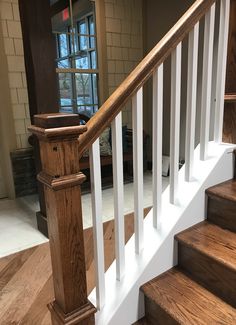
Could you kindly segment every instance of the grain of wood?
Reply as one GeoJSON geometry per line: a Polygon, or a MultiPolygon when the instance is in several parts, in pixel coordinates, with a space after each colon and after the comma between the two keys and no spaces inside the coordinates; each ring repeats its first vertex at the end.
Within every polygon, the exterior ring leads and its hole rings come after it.
{"type": "MultiPolygon", "coordinates": [[[[51,316],[46,304],[54,300],[54,296],[49,244],[47,243],[0,259],[0,320],[1,325],[8,325],[18,321],[22,325],[51,325],[51,316]]],[[[92,228],[84,230],[87,282],[88,294],[91,292],[95,285],[95,281],[93,249],[93,233],[92,228]]],[[[105,262],[106,271],[114,260],[115,256],[114,235],[114,220],[104,223],[105,262]]],[[[133,217],[132,213],[125,216],[125,240],[127,242],[134,232],[133,217]]],[[[145,216],[150,209],[145,209],[145,216]]]]}
{"type": "MultiPolygon", "coordinates": [[[[226,324],[231,325],[235,324],[236,314],[236,310],[208,291],[189,278],[176,268],[174,268],[149,282],[142,287],[142,290],[148,299],[160,307],[165,315],[165,312],[173,321],[167,324],[199,325],[212,324],[226,324]]],[[[165,319],[159,319],[159,314],[152,314],[152,319],[156,319],[156,324],[166,324],[165,319]]],[[[149,314],[145,314],[148,321],[149,319],[149,314]]]]}
{"type": "Polygon", "coordinates": [[[177,241],[196,250],[197,250],[213,259],[218,262],[224,264],[224,266],[230,268],[236,272],[236,234],[230,231],[221,228],[217,226],[207,222],[203,222],[181,233],[176,236],[177,241]]]}

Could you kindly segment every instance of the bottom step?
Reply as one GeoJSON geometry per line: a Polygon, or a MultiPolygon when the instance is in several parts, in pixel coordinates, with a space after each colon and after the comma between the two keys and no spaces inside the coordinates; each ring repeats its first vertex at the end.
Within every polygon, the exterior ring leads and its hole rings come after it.
{"type": "Polygon", "coordinates": [[[162,325],[183,324],[189,325],[202,324],[225,324],[230,325],[236,324],[236,309],[235,309],[202,287],[182,273],[178,268],[174,268],[143,285],[141,288],[145,296],[145,313],[148,324],[162,325]]]}

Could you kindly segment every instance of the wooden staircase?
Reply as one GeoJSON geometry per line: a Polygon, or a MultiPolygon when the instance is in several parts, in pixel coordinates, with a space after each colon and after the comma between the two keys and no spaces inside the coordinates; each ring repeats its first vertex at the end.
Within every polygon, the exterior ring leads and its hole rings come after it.
{"type": "MultiPolygon", "coordinates": [[[[135,322],[138,308],[138,299],[134,299],[133,294],[139,287],[143,274],[151,270],[153,259],[160,261],[161,248],[167,243],[166,256],[172,257],[173,249],[170,233],[174,225],[169,224],[162,236],[158,231],[164,224],[163,220],[168,220],[165,214],[169,207],[178,210],[179,204],[185,209],[194,208],[195,193],[200,193],[201,187],[220,164],[220,158],[225,157],[228,147],[219,146],[222,138],[228,30],[230,7],[230,0],[196,0],[181,18],[148,54],[114,92],[85,125],[80,125],[78,114],[43,114],[34,116],[34,124],[28,129],[39,141],[42,169],[37,178],[44,187],[45,202],[49,233],[55,300],[49,304],[52,324],[63,325],[67,324],[94,325],[97,309],[96,323],[103,325],[135,322]],[[111,125],[114,196],[114,227],[116,267],[112,268],[105,274],[105,250],[102,217],[101,165],[99,138],[104,130],[111,125]],[[125,246],[124,221],[123,156],[122,143],[122,111],[129,101],[132,107],[134,198],[134,244],[132,248],[125,246]],[[143,123],[145,84],[152,79],[153,165],[153,199],[152,224],[143,221],[143,123]],[[85,176],[81,171],[80,159],[89,148],[94,246],[94,270],[96,282],[96,288],[91,297],[92,304],[88,299],[86,265],[85,244],[83,239],[81,189],[85,176]],[[170,110],[170,128],[169,132],[170,154],[170,177],[169,196],[166,200],[162,192],[162,181],[163,123],[165,96],[166,91],[165,84],[167,59],[171,61],[170,110]],[[182,127],[181,97],[182,89],[186,90],[186,144],[184,181],[179,177],[180,135],[182,127]],[[199,167],[207,172],[197,176],[199,192],[189,192],[188,200],[181,199],[179,193],[185,185],[192,189],[191,180],[196,177],[194,173],[199,167]],[[184,44],[188,38],[188,62],[181,53],[185,51],[184,44]],[[209,161],[211,145],[215,148],[216,155],[215,160],[209,161]],[[195,136],[196,130],[200,130],[199,148],[194,148],[198,140],[195,136]],[[209,131],[214,129],[214,143],[210,144],[209,131]],[[183,75],[181,67],[187,63],[189,72],[183,75]],[[201,54],[203,59],[203,66],[198,68],[198,58],[201,54]],[[197,102],[199,104],[201,119],[196,118],[197,102]],[[199,32],[204,24],[204,37],[199,37],[199,32]],[[215,37],[215,30],[219,31],[219,37],[215,37]],[[214,49],[218,50],[214,61],[214,49]],[[201,79],[201,90],[197,83],[201,79]],[[213,109],[215,118],[211,119],[213,109]],[[152,254],[150,249],[151,244],[153,248],[152,254]],[[212,82],[213,75],[216,82],[212,82]]],[[[179,266],[147,284],[142,289],[146,297],[146,321],[151,324],[196,323],[196,318],[202,318],[205,325],[219,322],[236,323],[234,308],[223,301],[222,297],[228,301],[234,300],[233,286],[235,282],[234,273],[235,266],[233,255],[234,234],[215,225],[203,223],[177,236],[180,248],[179,266]],[[231,282],[222,291],[222,286],[227,280],[231,282]],[[230,250],[230,259],[225,257],[230,250]],[[214,242],[219,245],[216,251],[214,242]]],[[[222,173],[221,181],[232,177],[232,166],[224,170],[231,174],[222,173]]],[[[184,219],[184,211],[178,211],[178,220],[184,219]]],[[[174,264],[171,257],[168,261],[168,268],[174,264]]],[[[200,213],[198,221],[204,219],[200,213]]],[[[194,223],[189,218],[189,225],[194,223]]]]}
{"type": "Polygon", "coordinates": [[[145,297],[145,318],[135,324],[159,324],[163,325],[176,324],[236,324],[236,218],[236,178],[210,188],[206,192],[208,198],[207,215],[207,220],[196,225],[178,234],[175,238],[178,243],[178,265],[163,274],[143,285],[141,289],[145,297]]]}

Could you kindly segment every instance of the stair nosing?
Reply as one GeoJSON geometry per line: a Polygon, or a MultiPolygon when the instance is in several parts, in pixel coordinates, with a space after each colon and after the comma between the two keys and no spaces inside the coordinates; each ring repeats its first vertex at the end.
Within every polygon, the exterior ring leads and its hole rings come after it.
{"type": "Polygon", "coordinates": [[[203,290],[208,292],[213,295],[216,299],[220,301],[224,304],[228,306],[233,308],[232,306],[223,300],[218,296],[213,293],[193,279],[181,269],[181,267],[177,265],[161,274],[153,279],[142,285],[141,288],[140,288],[143,293],[152,303],[156,304],[171,317],[176,321],[181,323],[182,321],[176,314],[171,312],[170,308],[169,308],[164,304],[162,300],[156,302],[154,298],[150,297],[149,293],[144,290],[146,289],[142,288],[148,283],[155,280],[156,279],[163,275],[163,276],[167,273],[173,270],[174,270],[181,273],[181,274],[191,282],[196,284],[197,286],[202,288],[203,290]]]}
{"type": "Polygon", "coordinates": [[[179,235],[192,229],[192,228],[196,228],[199,225],[205,223],[209,223],[220,229],[224,231],[231,231],[226,229],[225,229],[207,221],[204,221],[200,223],[191,227],[176,235],[175,234],[175,239],[182,244],[183,244],[188,247],[193,249],[193,250],[198,252],[207,257],[210,258],[219,264],[223,265],[229,269],[235,272],[236,272],[236,262],[235,265],[230,263],[226,262],[220,258],[217,258],[217,255],[211,254],[210,254],[206,251],[202,250],[201,248],[197,247],[193,244],[186,241],[182,239],[178,238],[179,235]]]}
{"type": "MultiPolygon", "coordinates": [[[[171,314],[170,314],[169,310],[162,301],[159,304],[158,302],[159,307],[164,310],[167,314],[175,320],[178,321],[178,317],[177,319],[175,314],[175,316],[171,314]]],[[[152,303],[156,304],[156,301],[146,293],[144,291],[143,286],[145,286],[145,284],[141,286],[140,289],[143,293],[152,303]]],[[[162,273],[158,276],[156,278],[165,274],[169,272],[170,270],[165,271],[167,272],[162,273]]],[[[175,266],[174,268],[179,271],[181,272],[179,268],[177,267],[179,266],[175,266]]],[[[154,277],[154,279],[153,279],[149,281],[147,282],[149,282],[155,279],[154,277]]],[[[188,277],[191,280],[187,275],[184,276],[188,277]]]]}
{"type": "Polygon", "coordinates": [[[213,198],[217,198],[227,200],[232,202],[236,202],[236,197],[235,199],[226,195],[224,195],[216,193],[208,192],[206,189],[206,193],[208,197],[213,198]]]}
{"type": "Polygon", "coordinates": [[[231,201],[232,202],[236,202],[236,197],[234,198],[231,196],[225,195],[221,193],[216,193],[215,194],[214,189],[223,185],[224,184],[235,182],[236,182],[236,180],[235,179],[232,179],[228,180],[219,184],[213,186],[207,189],[206,188],[205,194],[206,192],[207,196],[214,198],[215,196],[215,198],[219,198],[231,201]]]}

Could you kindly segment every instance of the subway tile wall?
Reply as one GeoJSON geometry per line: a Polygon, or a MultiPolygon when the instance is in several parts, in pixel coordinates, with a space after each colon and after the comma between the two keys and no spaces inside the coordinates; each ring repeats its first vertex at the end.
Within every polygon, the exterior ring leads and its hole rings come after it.
{"type": "Polygon", "coordinates": [[[19,11],[18,0],[0,0],[0,22],[2,26],[2,30],[4,43],[4,48],[7,58],[8,68],[9,84],[11,95],[11,101],[15,125],[15,131],[17,143],[17,149],[29,148],[28,139],[29,134],[26,128],[29,126],[30,122],[27,87],[26,80],[24,58],[23,45],[19,11]]]}
{"type": "MultiPolygon", "coordinates": [[[[108,82],[109,94],[112,94],[113,92],[136,66],[141,60],[143,56],[143,48],[142,25],[143,20],[142,13],[142,0],[105,0],[106,33],[107,45],[108,82]]],[[[132,125],[131,103],[128,103],[122,113],[123,119],[123,123],[131,127],[132,125]]]]}

